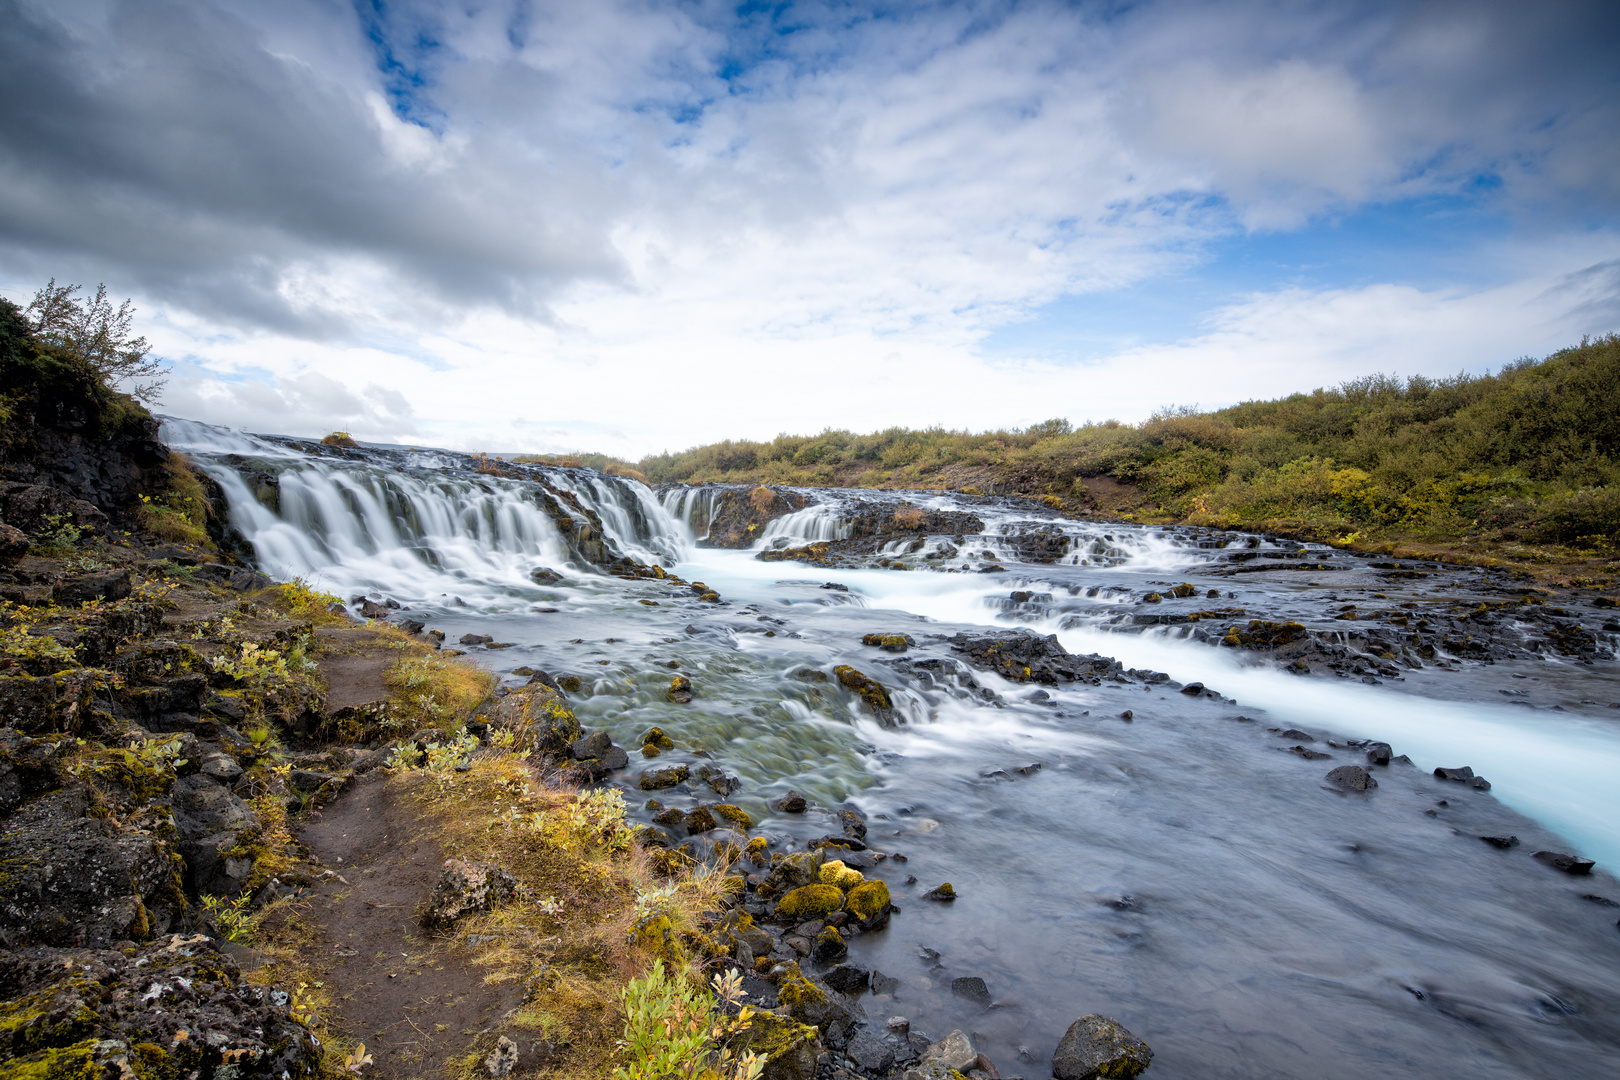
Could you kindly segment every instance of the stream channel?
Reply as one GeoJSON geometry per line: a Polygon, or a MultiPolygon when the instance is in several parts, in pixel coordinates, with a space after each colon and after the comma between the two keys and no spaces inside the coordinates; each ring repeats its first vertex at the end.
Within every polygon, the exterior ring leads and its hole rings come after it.
{"type": "MultiPolygon", "coordinates": [[[[766,525],[753,551],[702,544],[721,487],[652,489],[585,469],[528,468],[520,480],[477,473],[477,461],[453,452],[335,448],[169,420],[164,434],[224,489],[245,558],[278,581],[298,577],[345,598],[391,599],[449,637],[486,633],[509,648],[468,650],[513,686],[521,665],[583,680],[571,699],[582,724],[631,749],[656,724],[677,744],[656,762],[719,766],[743,782],[733,796],[780,850],[841,829],[833,810],[859,808],[900,912],[885,931],[851,939],[850,961],[900,980],[891,998],[863,999],[874,1023],[901,1014],[934,1038],[960,1027],[1009,1075],[1044,1078],[1055,1043],[1077,1015],[1112,1015],[1154,1049],[1153,1077],[1620,1077],[1620,884],[1606,872],[1620,866],[1620,699],[1615,612],[1563,597],[1525,605],[1529,590],[1485,570],[1391,561],[1253,535],[1070,520],[1025,500],[920,493],[802,490],[810,505],[766,525]],[[964,665],[948,638],[1018,628],[1054,635],[1071,653],[1116,657],[1126,671],[1099,683],[1024,684],[964,665]],[[983,529],[880,539],[835,567],[757,559],[759,550],[846,538],[855,512],[903,506],[974,515],[983,529]],[[1297,621],[1317,644],[1292,670],[1271,652],[1221,644],[1227,628],[1297,621]],[[662,580],[618,578],[582,555],[580,537],[718,592],[718,604],[662,580]],[[813,681],[846,663],[887,686],[898,717],[886,726],[835,680],[813,681]],[[1323,780],[1332,767],[1364,764],[1379,786],[1349,793],[1323,780]],[[1590,875],[1566,874],[1531,857],[1543,849],[1596,859],[1590,875]],[[819,808],[802,815],[773,814],[767,803],[793,788],[819,808]],[[983,977],[991,1008],[950,993],[955,976],[983,977]],[[861,644],[867,633],[910,635],[915,644],[899,655],[861,644]],[[1372,766],[1357,740],[1383,740],[1407,758],[1372,766]],[[694,683],[690,705],[669,701],[670,660],[694,683]],[[1433,775],[1465,764],[1490,781],[1489,790],[1433,775]],[[936,904],[922,894],[948,880],[960,898],[936,904]],[[1242,613],[1192,621],[1176,616],[1213,609],[1242,613]],[[530,574],[543,566],[561,577],[542,586],[530,574]]],[[[718,798],[695,780],[656,795],[679,809],[718,798]]],[[[650,820],[632,766],[612,776],[638,820],[650,820]]]]}

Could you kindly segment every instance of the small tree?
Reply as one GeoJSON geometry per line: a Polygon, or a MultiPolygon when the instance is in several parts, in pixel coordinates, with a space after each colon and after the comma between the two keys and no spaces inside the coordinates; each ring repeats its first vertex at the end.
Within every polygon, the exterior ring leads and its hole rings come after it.
{"type": "Polygon", "coordinates": [[[166,379],[162,362],[149,356],[149,344],[143,336],[130,336],[134,310],[132,301],[127,299],[114,310],[101,284],[92,298],[80,299],[78,285],[57,286],[54,279],[38,291],[24,313],[33,337],[42,346],[88,365],[107,386],[125,383],[132,398],[147,404],[156,403],[166,379]]]}

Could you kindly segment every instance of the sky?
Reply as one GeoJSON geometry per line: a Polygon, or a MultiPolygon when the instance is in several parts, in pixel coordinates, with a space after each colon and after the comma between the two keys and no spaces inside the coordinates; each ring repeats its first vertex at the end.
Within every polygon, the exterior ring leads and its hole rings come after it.
{"type": "Polygon", "coordinates": [[[1166,406],[1211,407],[1327,386],[1371,372],[1437,376],[1484,371],[1620,329],[1620,6],[1610,2],[1219,2],[711,3],[706,0],[420,0],[0,0],[0,294],[24,304],[48,278],[134,299],[138,329],[173,370],[158,411],[247,430],[507,452],[599,451],[629,458],[725,439],[930,425],[979,430],[1065,419],[1137,421],[1166,406]]]}

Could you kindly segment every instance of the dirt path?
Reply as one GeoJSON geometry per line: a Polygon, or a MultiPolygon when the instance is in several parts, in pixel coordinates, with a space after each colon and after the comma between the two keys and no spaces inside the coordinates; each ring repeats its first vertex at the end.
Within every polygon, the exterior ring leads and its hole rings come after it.
{"type": "Polygon", "coordinates": [[[306,917],[315,933],[311,948],[320,952],[319,965],[335,990],[342,1034],[365,1045],[375,1064],[364,1075],[382,1080],[447,1077],[474,1035],[497,1022],[522,1001],[522,988],[511,984],[487,986],[476,969],[466,966],[454,939],[427,938],[416,921],[416,911],[439,878],[444,855],[430,823],[380,776],[350,790],[301,830],[301,839],[324,866],[340,876],[321,882],[307,904],[306,917]]]}

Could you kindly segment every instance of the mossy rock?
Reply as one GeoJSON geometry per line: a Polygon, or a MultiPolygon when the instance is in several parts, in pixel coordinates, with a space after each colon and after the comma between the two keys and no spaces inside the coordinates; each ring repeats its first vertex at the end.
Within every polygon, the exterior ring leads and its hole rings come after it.
{"type": "Polygon", "coordinates": [[[808,1080],[815,1076],[817,1059],[822,1051],[818,1030],[814,1027],[767,1011],[746,1008],[739,1018],[747,1026],[732,1039],[731,1048],[734,1052],[750,1052],[764,1059],[765,1066],[762,1076],[766,1080],[808,1080]]]}
{"type": "Polygon", "coordinates": [[[688,833],[694,835],[715,829],[718,823],[714,815],[707,806],[698,806],[686,814],[684,821],[688,833]]]}
{"type": "Polygon", "coordinates": [[[820,883],[832,885],[846,892],[861,884],[865,879],[862,873],[838,860],[830,860],[823,863],[819,871],[820,883]]]}
{"type": "Polygon", "coordinates": [[[845,900],[845,909],[864,925],[870,925],[882,919],[890,909],[891,903],[890,893],[886,882],[879,880],[870,880],[857,885],[850,889],[845,900]]]}
{"type": "Polygon", "coordinates": [[[837,886],[824,884],[813,884],[794,889],[783,897],[778,906],[777,913],[779,917],[799,922],[823,917],[844,907],[844,894],[837,886]]]}
{"type": "Polygon", "coordinates": [[[684,764],[678,764],[645,771],[639,776],[638,783],[641,790],[648,791],[664,789],[687,781],[690,777],[690,767],[684,764]]]}
{"type": "Polygon", "coordinates": [[[886,689],[879,683],[849,665],[840,665],[834,668],[834,674],[842,685],[861,697],[875,717],[885,724],[891,724],[894,718],[892,701],[886,689]]]}
{"type": "Polygon", "coordinates": [[[744,850],[744,855],[757,867],[766,865],[766,854],[769,844],[767,838],[760,836],[749,840],[744,850]]]}
{"type": "Polygon", "coordinates": [[[754,824],[753,820],[747,812],[734,804],[721,803],[711,807],[714,814],[740,829],[751,829],[754,824]]]}
{"type": "Polygon", "coordinates": [[[654,746],[661,750],[669,750],[675,747],[674,741],[660,728],[655,726],[649,729],[642,737],[641,742],[646,746],[654,746]]]}
{"type": "Polygon", "coordinates": [[[636,943],[654,956],[673,962],[678,962],[680,958],[680,946],[671,921],[667,915],[655,914],[644,918],[635,925],[632,935],[636,943]]]}
{"type": "Polygon", "coordinates": [[[916,642],[908,636],[901,634],[885,634],[871,633],[863,636],[862,641],[863,645],[880,648],[886,651],[899,653],[904,652],[916,642]]]}

